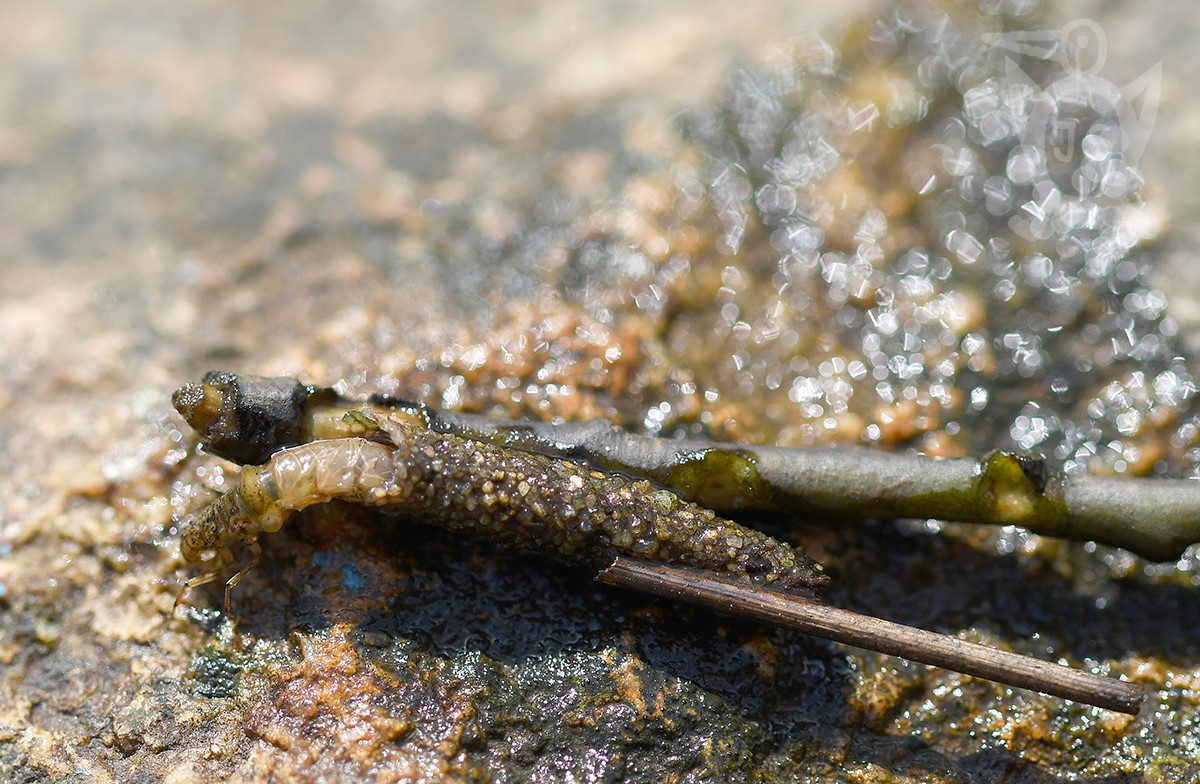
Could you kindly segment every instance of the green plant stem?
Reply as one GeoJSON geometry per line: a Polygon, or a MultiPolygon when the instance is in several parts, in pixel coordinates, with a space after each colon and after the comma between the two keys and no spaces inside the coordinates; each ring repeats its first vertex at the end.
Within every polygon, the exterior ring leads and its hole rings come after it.
{"type": "Polygon", "coordinates": [[[1039,457],[999,451],[977,458],[944,459],[885,453],[855,447],[795,448],[730,445],[704,441],[663,439],[631,434],[600,421],[562,424],[493,420],[477,416],[430,412],[431,427],[524,449],[587,461],[600,467],[647,477],[698,503],[723,512],[742,510],[781,510],[806,515],[842,519],[934,518],[949,521],[1020,526],[1040,534],[1117,546],[1152,560],[1176,560],[1187,546],[1200,540],[1200,481],[1066,476],[1050,470],[1039,457]]]}

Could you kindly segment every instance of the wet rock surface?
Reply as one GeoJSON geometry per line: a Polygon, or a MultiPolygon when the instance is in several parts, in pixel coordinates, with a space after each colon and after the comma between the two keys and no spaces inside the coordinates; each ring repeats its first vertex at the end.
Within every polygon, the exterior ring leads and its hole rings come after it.
{"type": "MultiPolygon", "coordinates": [[[[775,515],[741,520],[801,546],[830,566],[832,603],[1139,681],[1151,692],[1146,712],[1133,719],[598,587],[586,572],[349,505],[322,506],[263,542],[264,560],[236,589],[233,621],[222,616],[220,585],[201,587],[170,617],[181,579],[178,526],[231,483],[236,467],[201,453],[170,407],[170,390],[212,368],[281,374],[463,410],[547,419],[601,416],[640,432],[788,444],[848,442],[950,455],[992,447],[1035,448],[1069,471],[1193,477],[1198,465],[1194,367],[1196,276],[1177,257],[1193,232],[1184,85],[1196,65],[1169,45],[1132,65],[1116,60],[1084,85],[1063,62],[1006,58],[998,33],[1063,29],[1063,16],[914,5],[873,11],[851,24],[762,7],[659,10],[630,5],[581,30],[573,4],[453,18],[378,5],[134,6],[16,3],[0,11],[0,203],[10,218],[0,246],[0,779],[16,781],[770,780],[893,781],[1184,781],[1197,776],[1196,549],[1175,564],[1150,564],[1114,550],[944,523],[872,523],[838,529],[775,515]],[[1129,81],[1163,57],[1164,100],[1149,146],[1137,160],[1115,142],[1120,125],[1101,78],[1129,81]],[[1071,143],[1037,134],[1071,120],[1071,143]]],[[[1085,7],[1116,46],[1142,29],[1085,7]]]]}

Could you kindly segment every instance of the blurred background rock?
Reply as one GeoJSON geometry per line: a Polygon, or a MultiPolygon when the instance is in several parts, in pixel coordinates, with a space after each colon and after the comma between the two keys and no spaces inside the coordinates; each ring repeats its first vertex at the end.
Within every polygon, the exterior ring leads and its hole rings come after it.
{"type": "MultiPolygon", "coordinates": [[[[1044,656],[1117,671],[1152,687],[1151,716],[1127,720],[880,657],[591,588],[587,577],[536,559],[401,528],[355,509],[328,509],[265,545],[268,557],[234,597],[243,614],[236,632],[207,608],[220,607],[219,590],[190,596],[191,618],[167,620],[179,578],[175,524],[227,485],[227,465],[190,452],[190,436],[169,408],[169,390],[211,368],[304,375],[310,381],[408,394],[441,406],[546,417],[609,416],[637,429],[804,443],[858,438],[874,407],[821,432],[769,404],[768,382],[704,374],[708,358],[738,351],[697,329],[696,349],[659,334],[671,249],[710,259],[711,276],[686,283],[711,296],[692,308],[700,325],[726,318],[712,303],[771,287],[718,260],[720,236],[688,174],[703,171],[705,147],[678,130],[747,87],[738,70],[779,70],[793,41],[856,39],[882,11],[863,3],[393,3],[5,2],[0,8],[0,736],[0,778],[13,781],[458,779],[539,780],[789,779],[806,774],[848,781],[1181,781],[1195,776],[1199,735],[1192,723],[1200,671],[1194,559],[1153,567],[1115,551],[951,528],[884,525],[841,531],[764,520],[831,563],[835,602],[1044,656]]],[[[1197,20],[1188,3],[1074,3],[1051,6],[1037,29],[1092,18],[1108,37],[1103,76],[1120,86],[1162,62],[1162,101],[1141,167],[1154,240],[1144,246],[1183,349],[1200,350],[1200,277],[1197,273],[1197,20]]],[[[908,412],[884,443],[949,450],[971,444],[968,438],[908,412]]],[[[1181,445],[1162,469],[1187,474],[1196,464],[1181,445]]],[[[1172,422],[1155,424],[1174,433],[1192,412],[1182,400],[1172,422]]]]}

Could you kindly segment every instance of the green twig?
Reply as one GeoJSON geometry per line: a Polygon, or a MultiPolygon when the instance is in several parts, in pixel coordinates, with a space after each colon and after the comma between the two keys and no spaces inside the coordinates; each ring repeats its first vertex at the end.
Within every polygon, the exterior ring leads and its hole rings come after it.
{"type": "Polygon", "coordinates": [[[799,448],[740,446],[701,441],[661,439],[631,434],[599,421],[560,425],[522,421],[499,421],[477,416],[430,412],[432,427],[529,450],[564,456],[651,479],[689,499],[724,513],[741,509],[780,510],[820,518],[855,519],[927,518],[996,525],[1018,525],[1040,534],[1117,546],[1152,560],[1175,560],[1190,544],[1200,541],[1200,481],[1065,476],[1049,469],[1040,457],[998,451],[981,458],[940,459],[880,452],[855,447],[799,448]]]}

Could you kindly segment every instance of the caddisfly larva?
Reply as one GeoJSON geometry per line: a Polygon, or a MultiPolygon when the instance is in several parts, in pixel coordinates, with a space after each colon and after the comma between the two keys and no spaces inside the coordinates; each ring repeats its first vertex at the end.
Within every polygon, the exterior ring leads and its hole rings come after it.
{"type": "MultiPolygon", "coordinates": [[[[591,470],[569,461],[429,430],[406,415],[373,410],[354,413],[346,427],[367,430],[373,424],[387,436],[387,444],[360,437],[323,439],[278,451],[260,466],[245,466],[240,483],[218,499],[185,530],[180,551],[186,560],[199,563],[210,552],[214,568],[231,561],[230,545],[240,543],[249,547],[254,559],[226,584],[231,589],[258,560],[258,535],[276,531],[298,510],[334,499],[387,508],[412,519],[482,536],[509,546],[544,552],[598,569],[608,565],[619,554],[697,568],[746,579],[765,586],[810,596],[826,582],[819,565],[775,539],[722,518],[648,482],[591,470]]],[[[214,572],[188,582],[188,587],[213,580],[214,572]]]]}

